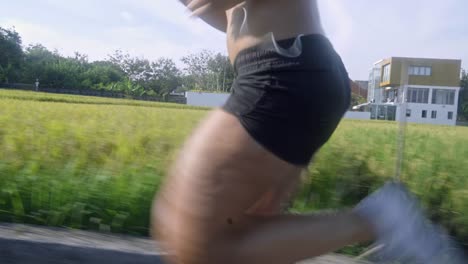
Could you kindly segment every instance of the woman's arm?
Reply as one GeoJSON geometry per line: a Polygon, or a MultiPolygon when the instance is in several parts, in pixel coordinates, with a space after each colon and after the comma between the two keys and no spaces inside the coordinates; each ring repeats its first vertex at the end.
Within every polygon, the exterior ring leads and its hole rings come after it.
{"type": "Polygon", "coordinates": [[[246,0],[178,0],[181,2],[192,12],[192,16],[195,16],[200,18],[208,24],[217,29],[225,33],[227,29],[227,20],[226,11],[241,3],[242,3],[246,0]]]}
{"type": "Polygon", "coordinates": [[[199,13],[195,15],[192,14],[193,16],[198,17],[211,26],[225,33],[227,29],[227,20],[226,13],[225,11],[221,9],[217,9],[209,8],[208,6],[200,8],[197,8],[194,10],[190,8],[190,4],[195,2],[192,0],[179,0],[179,3],[180,2],[190,9],[191,12],[196,12],[198,11],[199,13]],[[202,12],[200,12],[201,10],[202,8],[202,12]]]}
{"type": "Polygon", "coordinates": [[[227,29],[227,20],[226,11],[222,10],[212,10],[214,11],[206,12],[198,16],[200,18],[205,22],[216,29],[217,29],[225,33],[226,33],[227,29]]]}

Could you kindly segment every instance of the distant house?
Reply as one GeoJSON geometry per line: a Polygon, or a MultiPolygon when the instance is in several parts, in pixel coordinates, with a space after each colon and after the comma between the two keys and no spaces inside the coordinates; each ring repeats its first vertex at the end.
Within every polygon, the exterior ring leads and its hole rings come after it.
{"type": "Polygon", "coordinates": [[[170,95],[177,96],[182,96],[186,97],[185,96],[186,89],[185,91],[184,87],[180,86],[182,87],[178,87],[170,93],[170,95]]]}
{"type": "Polygon", "coordinates": [[[458,100],[460,88],[460,82],[461,60],[416,58],[391,57],[377,62],[370,71],[368,97],[369,104],[365,106],[370,110],[372,119],[399,120],[406,118],[407,122],[424,123],[446,125],[456,125],[458,100]],[[407,108],[401,116],[399,114],[403,108],[402,103],[404,99],[407,103],[407,108]]]}
{"type": "Polygon", "coordinates": [[[362,97],[366,99],[368,98],[368,81],[361,81],[357,80],[359,81],[350,81],[351,83],[351,87],[352,93],[353,93],[362,97]]]}

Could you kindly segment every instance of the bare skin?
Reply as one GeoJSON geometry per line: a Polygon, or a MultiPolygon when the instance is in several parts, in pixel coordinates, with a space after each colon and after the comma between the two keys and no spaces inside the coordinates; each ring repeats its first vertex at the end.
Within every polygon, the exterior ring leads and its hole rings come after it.
{"type": "MultiPolygon", "coordinates": [[[[329,252],[350,244],[371,240],[373,236],[368,225],[352,212],[343,212],[332,215],[281,215],[281,206],[297,185],[303,168],[289,163],[272,154],[254,141],[234,116],[217,108],[207,116],[187,140],[170,170],[154,202],[152,228],[154,237],[159,240],[169,253],[167,260],[171,263],[191,264],[196,263],[255,263],[288,264],[329,252]]],[[[226,32],[229,56],[233,62],[239,52],[262,41],[265,35],[272,31],[277,40],[294,37],[300,34],[323,34],[318,12],[316,0],[252,0],[245,2],[229,1],[235,5],[226,10],[200,5],[191,8],[195,13],[212,26],[226,32]],[[249,29],[248,34],[239,34],[242,18],[243,6],[250,16],[248,21],[249,29]]],[[[200,0],[209,4],[212,0],[200,0]]]]}
{"type": "Polygon", "coordinates": [[[231,9],[226,12],[227,22],[227,42],[228,52],[232,63],[238,53],[246,48],[258,44],[263,41],[265,36],[271,32],[277,40],[292,38],[300,34],[325,34],[321,24],[316,0],[263,0],[257,1],[253,0],[242,3],[231,9]],[[238,34],[241,26],[244,14],[240,7],[244,7],[248,13],[248,30],[247,34],[238,34]]]}

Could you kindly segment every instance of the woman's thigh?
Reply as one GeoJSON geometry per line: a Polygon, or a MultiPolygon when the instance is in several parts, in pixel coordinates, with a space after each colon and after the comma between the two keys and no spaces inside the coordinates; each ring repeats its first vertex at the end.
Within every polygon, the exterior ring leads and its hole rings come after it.
{"type": "Polygon", "coordinates": [[[165,234],[162,239],[167,240],[169,246],[186,255],[194,255],[201,254],[208,247],[212,248],[216,242],[243,230],[249,226],[249,214],[261,213],[278,207],[282,197],[286,194],[297,181],[303,168],[289,163],[272,154],[252,139],[239,122],[237,118],[227,112],[218,109],[209,114],[187,141],[170,170],[168,177],[159,194],[155,204],[157,204],[154,217],[157,224],[155,228],[163,229],[165,234]]]}

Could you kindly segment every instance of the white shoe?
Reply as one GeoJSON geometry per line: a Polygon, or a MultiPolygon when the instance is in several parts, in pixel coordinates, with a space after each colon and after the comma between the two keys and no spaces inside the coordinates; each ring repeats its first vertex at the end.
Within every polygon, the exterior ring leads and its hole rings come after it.
{"type": "Polygon", "coordinates": [[[461,257],[461,253],[455,248],[454,244],[441,228],[431,223],[424,215],[416,198],[410,194],[402,184],[394,182],[389,182],[379,190],[362,201],[355,209],[358,214],[369,222],[374,228],[377,238],[376,243],[384,246],[378,255],[379,259],[387,261],[405,261],[404,263],[438,264],[440,263],[455,264],[468,263],[461,257]]]}

